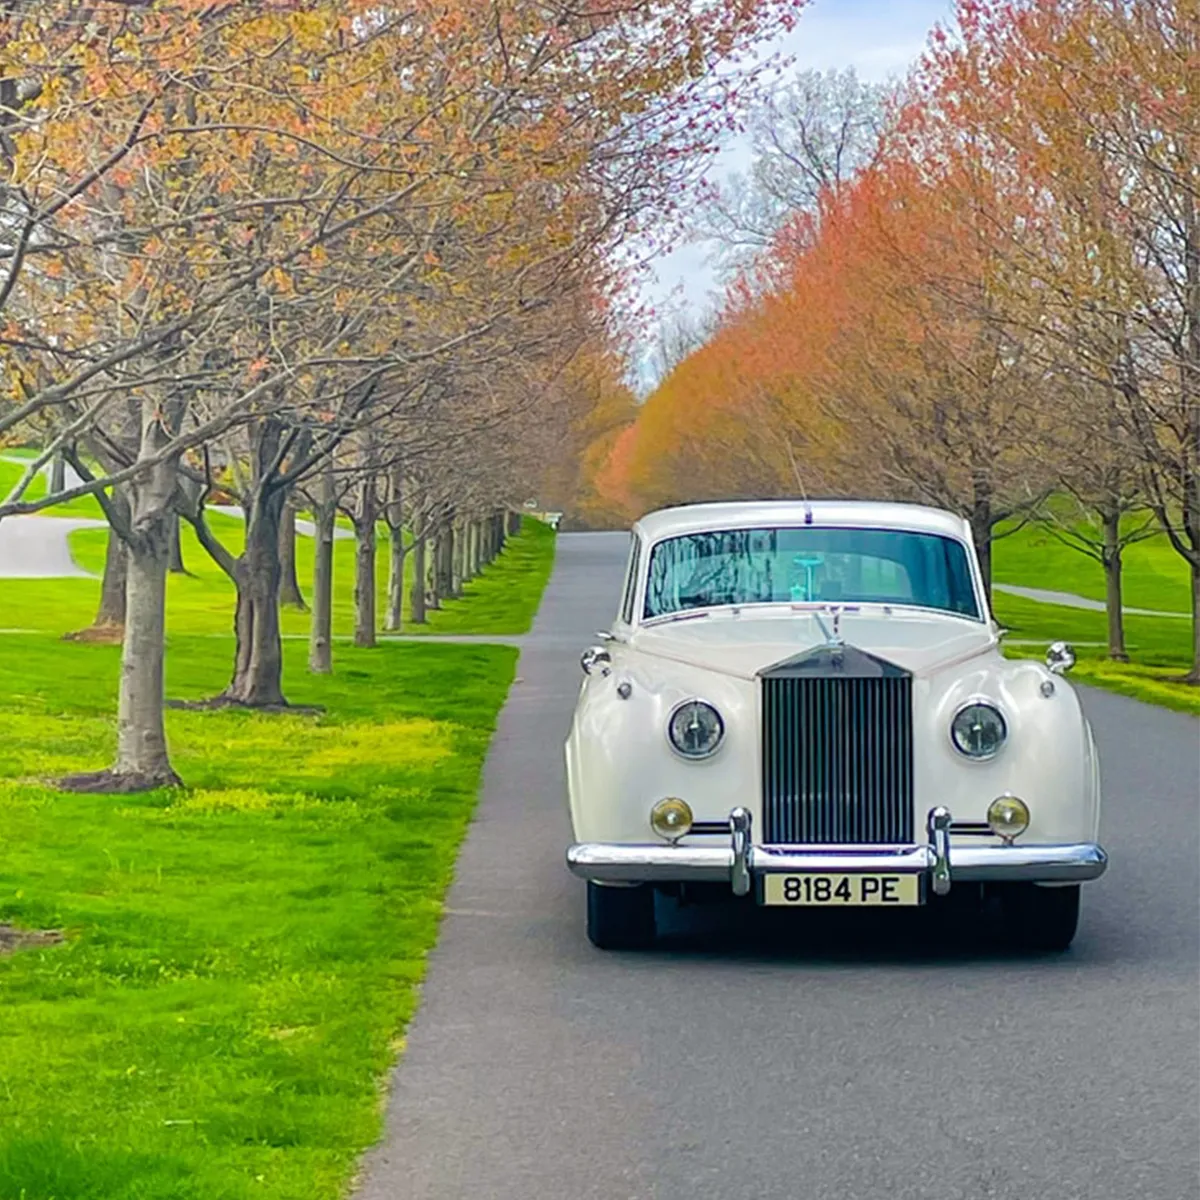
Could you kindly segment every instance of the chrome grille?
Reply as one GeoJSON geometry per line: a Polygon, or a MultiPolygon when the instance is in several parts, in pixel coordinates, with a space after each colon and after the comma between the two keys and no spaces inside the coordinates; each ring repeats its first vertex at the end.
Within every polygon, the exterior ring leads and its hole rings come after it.
{"type": "Polygon", "coordinates": [[[912,677],[897,672],[869,677],[787,675],[763,678],[763,841],[769,844],[912,843],[913,835],[912,677]]]}

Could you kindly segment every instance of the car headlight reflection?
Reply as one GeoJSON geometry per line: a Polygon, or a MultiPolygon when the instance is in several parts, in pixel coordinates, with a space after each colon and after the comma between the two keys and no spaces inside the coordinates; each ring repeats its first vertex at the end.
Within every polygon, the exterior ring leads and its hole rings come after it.
{"type": "Polygon", "coordinates": [[[986,701],[972,701],[958,710],[951,723],[951,738],[956,749],[966,757],[976,760],[989,759],[999,752],[1007,737],[1007,726],[1003,715],[998,708],[986,701]]]}
{"type": "Polygon", "coordinates": [[[712,755],[719,748],[724,736],[724,723],[718,711],[710,704],[701,700],[688,700],[676,706],[668,720],[667,731],[669,740],[676,751],[688,759],[700,759],[712,755]]]}

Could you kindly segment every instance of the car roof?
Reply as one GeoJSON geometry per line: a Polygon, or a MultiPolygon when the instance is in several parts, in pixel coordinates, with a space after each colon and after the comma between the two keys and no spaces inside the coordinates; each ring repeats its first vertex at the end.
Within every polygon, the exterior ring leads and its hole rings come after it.
{"type": "Polygon", "coordinates": [[[970,542],[970,527],[964,519],[946,510],[915,504],[858,500],[818,499],[808,501],[791,499],[699,503],[657,510],[641,517],[633,526],[634,532],[652,542],[668,537],[715,530],[778,526],[832,526],[892,529],[943,535],[970,542]]]}

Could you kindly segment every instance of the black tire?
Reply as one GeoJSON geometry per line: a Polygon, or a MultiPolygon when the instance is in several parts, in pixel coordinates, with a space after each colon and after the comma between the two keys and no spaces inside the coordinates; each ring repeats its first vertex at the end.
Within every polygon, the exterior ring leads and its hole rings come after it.
{"type": "Polygon", "coordinates": [[[1070,946],[1077,930],[1080,906],[1080,885],[1043,887],[1032,884],[1012,886],[1003,897],[1004,917],[1009,939],[1016,948],[1029,951],[1062,952],[1070,946]]]}
{"type": "Polygon", "coordinates": [[[648,885],[624,886],[605,886],[590,882],[587,885],[587,935],[592,944],[601,949],[610,950],[643,948],[652,944],[656,936],[654,896],[654,889],[648,885]]]}

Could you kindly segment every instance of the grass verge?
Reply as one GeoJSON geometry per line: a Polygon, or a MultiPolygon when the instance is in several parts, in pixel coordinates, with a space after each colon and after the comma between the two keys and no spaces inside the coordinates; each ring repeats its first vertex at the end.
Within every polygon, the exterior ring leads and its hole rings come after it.
{"type": "MultiPolygon", "coordinates": [[[[243,1200],[331,1200],[344,1192],[358,1155],[380,1132],[381,1079],[400,1047],[458,849],[473,810],[484,754],[514,671],[515,649],[386,642],[369,652],[338,644],[332,678],[305,673],[307,613],[285,611],[285,689],[293,703],[323,707],[321,717],[170,710],[167,719],[173,759],[188,788],[120,798],[61,794],[45,781],[66,772],[102,767],[112,756],[119,648],[61,642],[58,635],[90,624],[97,600],[96,579],[0,580],[5,626],[32,632],[0,635],[0,927],[64,931],[64,941],[0,938],[0,1200],[243,1200]]],[[[185,528],[184,557],[190,573],[169,580],[167,672],[170,696],[195,700],[221,691],[232,667],[232,587],[185,528]]],[[[436,615],[434,632],[515,633],[528,628],[553,561],[553,532],[528,521],[521,534],[465,593],[436,615]]],[[[353,541],[335,542],[335,635],[353,629],[353,541]]],[[[70,537],[76,561],[97,574],[102,570],[106,531],[88,529],[70,537]]],[[[243,535],[240,521],[214,513],[211,524],[235,550],[243,535]]],[[[312,539],[296,542],[301,581],[312,578],[312,539]]],[[[51,515],[94,515],[89,501],[51,515]]]]}
{"type": "MultiPolygon", "coordinates": [[[[0,1196],[33,1200],[331,1199],[343,1192],[357,1156],[380,1131],[380,1079],[398,1050],[461,838],[473,808],[483,757],[513,671],[516,652],[506,647],[390,644],[373,651],[342,650],[337,676],[318,680],[303,673],[303,644],[287,644],[289,689],[295,701],[326,706],[322,718],[172,711],[167,715],[174,758],[189,789],[120,799],[59,794],[38,778],[105,763],[112,749],[117,647],[64,645],[48,635],[0,637],[0,820],[6,833],[0,865],[0,922],[67,932],[64,944],[29,948],[0,959],[0,1196]]],[[[226,681],[230,644],[207,637],[176,635],[169,653],[169,692],[184,699],[212,694],[226,681]]]]}
{"type": "MultiPolygon", "coordinates": [[[[555,533],[542,522],[525,518],[520,535],[509,539],[501,555],[464,589],[463,599],[445,602],[423,628],[410,623],[412,556],[407,557],[403,633],[520,634],[529,628],[554,561],[555,533]]],[[[168,581],[168,634],[229,634],[235,595],[231,582],[201,548],[189,526],[182,530],[183,557],[188,574],[171,576],[168,581]]],[[[0,622],[4,627],[60,634],[87,626],[93,618],[98,597],[98,582],[78,579],[2,579],[0,585],[5,610],[0,622]]],[[[354,541],[341,537],[334,542],[333,624],[335,637],[349,638],[354,630],[354,541]]],[[[97,575],[102,573],[107,535],[106,529],[82,529],[70,535],[71,554],[81,567],[97,575]]],[[[240,520],[216,512],[209,520],[211,527],[235,553],[241,550],[244,528],[240,520]]],[[[310,596],[313,567],[313,538],[301,535],[297,539],[297,569],[303,593],[310,596]]],[[[305,638],[309,630],[308,612],[287,607],[282,614],[282,629],[287,638],[305,638]]],[[[387,612],[387,541],[381,537],[377,583],[377,607],[380,614],[387,612]]],[[[51,514],[64,515],[56,507],[51,514]]]]}
{"type": "MultiPolygon", "coordinates": [[[[1069,592],[1101,602],[1105,600],[1104,570],[1096,560],[1066,545],[1043,526],[1030,523],[997,540],[994,545],[994,577],[997,582],[1069,592]]],[[[1124,606],[1156,611],[1190,613],[1190,584],[1188,566],[1162,534],[1129,545],[1123,555],[1124,606]]]]}
{"type": "MultiPolygon", "coordinates": [[[[1200,690],[1175,682],[1191,664],[1191,621],[1185,618],[1125,616],[1126,645],[1132,661],[1124,665],[1106,659],[1107,620],[1105,613],[1032,601],[997,591],[993,600],[997,619],[1010,630],[1012,639],[1033,639],[1039,646],[1006,645],[1006,653],[1015,656],[1040,656],[1046,644],[1059,639],[1075,643],[1079,660],[1071,679],[1184,712],[1200,714],[1200,690]]],[[[1047,588],[1101,601],[1105,599],[1105,578],[1099,562],[1069,547],[1042,526],[1027,525],[994,543],[995,582],[1047,588]]],[[[1124,552],[1123,590],[1125,606],[1156,611],[1186,613],[1190,612],[1190,583],[1187,565],[1162,534],[1130,545],[1124,552]]]]}
{"type": "Polygon", "coordinates": [[[1014,657],[1042,657],[1046,646],[1057,639],[1074,643],[1079,661],[1069,678],[1081,683],[1102,687],[1154,704],[1200,715],[1200,690],[1174,681],[1186,671],[1190,662],[1191,622],[1185,619],[1127,616],[1125,622],[1127,643],[1132,660],[1128,665],[1108,661],[1105,656],[1107,621],[1104,613],[1038,602],[997,592],[993,601],[997,620],[1010,632],[1004,651],[1014,657]],[[1013,644],[1028,640],[1032,645],[1013,644]]]}
{"type": "Polygon", "coordinates": [[[509,540],[504,551],[480,576],[465,585],[462,599],[445,601],[440,609],[429,613],[426,627],[408,626],[406,633],[453,634],[491,634],[514,635],[528,632],[553,566],[556,540],[555,531],[539,519],[523,517],[520,535],[509,540]]]}

